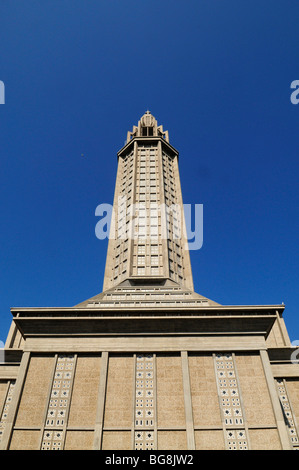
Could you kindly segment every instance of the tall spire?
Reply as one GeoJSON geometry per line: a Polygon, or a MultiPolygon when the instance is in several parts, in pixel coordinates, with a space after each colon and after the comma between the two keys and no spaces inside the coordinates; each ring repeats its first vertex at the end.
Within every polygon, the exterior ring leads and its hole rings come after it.
{"type": "Polygon", "coordinates": [[[104,284],[104,290],[112,287],[127,279],[134,281],[149,279],[152,283],[168,279],[193,290],[193,282],[187,241],[185,237],[185,230],[182,198],[178,166],[178,152],[169,143],[168,131],[164,132],[162,125],[158,125],[157,121],[150,111],[146,111],[139,121],[137,126],[133,126],[133,131],[128,133],[126,145],[118,153],[118,167],[113,208],[114,215],[108,248],[104,284]]]}

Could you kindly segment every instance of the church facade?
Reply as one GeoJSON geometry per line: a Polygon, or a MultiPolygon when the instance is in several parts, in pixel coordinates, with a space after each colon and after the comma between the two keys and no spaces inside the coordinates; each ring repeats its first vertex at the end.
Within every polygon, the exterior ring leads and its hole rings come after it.
{"type": "Polygon", "coordinates": [[[72,307],[12,308],[12,324],[6,341],[4,360],[0,364],[0,449],[5,450],[283,450],[299,449],[299,364],[291,358],[293,351],[283,317],[284,305],[265,305],[223,306],[194,291],[178,165],[178,151],[169,143],[169,135],[148,110],[128,134],[126,144],[119,152],[113,211],[102,293],[72,307]]]}

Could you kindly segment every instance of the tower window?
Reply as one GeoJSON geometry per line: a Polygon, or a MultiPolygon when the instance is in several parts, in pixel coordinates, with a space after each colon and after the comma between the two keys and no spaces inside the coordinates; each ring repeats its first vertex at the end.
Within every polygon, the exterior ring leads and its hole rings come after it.
{"type": "Polygon", "coordinates": [[[156,255],[152,256],[151,257],[151,265],[154,266],[158,266],[159,263],[158,256],[156,255]]]}
{"type": "Polygon", "coordinates": [[[140,265],[144,266],[145,262],[145,256],[138,256],[138,263],[139,267],[140,265]]]}
{"type": "Polygon", "coordinates": [[[142,127],[141,132],[142,136],[153,136],[153,127],[142,127]]]}

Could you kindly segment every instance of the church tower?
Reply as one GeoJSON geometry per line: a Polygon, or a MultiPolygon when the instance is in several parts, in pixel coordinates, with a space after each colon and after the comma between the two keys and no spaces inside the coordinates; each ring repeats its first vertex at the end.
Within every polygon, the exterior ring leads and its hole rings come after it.
{"type": "Polygon", "coordinates": [[[295,348],[291,346],[283,318],[284,305],[221,305],[194,291],[178,165],[178,151],[169,143],[169,135],[150,112],[146,112],[127,135],[126,143],[117,153],[118,165],[103,287],[101,292],[73,307],[15,307],[11,309],[12,323],[0,361],[0,448],[4,450],[177,450],[278,450],[299,449],[298,431],[299,409],[299,368],[295,348]]]}
{"type": "Polygon", "coordinates": [[[169,143],[168,132],[163,132],[163,127],[158,125],[156,120],[148,110],[141,118],[137,126],[133,126],[133,132],[128,132],[127,143],[118,153],[118,167],[114,203],[114,212],[115,216],[108,248],[107,261],[104,282],[104,290],[117,285],[121,281],[128,279],[133,282],[155,282],[159,285],[168,279],[186,289],[193,290],[193,283],[190,262],[183,217],[183,206],[178,166],[178,153],[169,143]]]}

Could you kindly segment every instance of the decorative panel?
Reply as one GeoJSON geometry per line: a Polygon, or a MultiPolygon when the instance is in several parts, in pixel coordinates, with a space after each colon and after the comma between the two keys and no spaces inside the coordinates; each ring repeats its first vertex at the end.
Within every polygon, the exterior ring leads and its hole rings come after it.
{"type": "Polygon", "coordinates": [[[225,435],[226,446],[228,450],[248,450],[248,443],[247,434],[245,428],[244,410],[242,408],[240,393],[233,356],[231,353],[219,354],[214,355],[216,378],[217,382],[220,406],[223,420],[225,435]]]}
{"type": "Polygon", "coordinates": [[[297,423],[297,428],[298,430],[299,416],[299,379],[297,378],[287,378],[289,379],[285,379],[285,382],[287,389],[289,401],[292,408],[293,415],[294,419],[297,423]]]}
{"type": "Polygon", "coordinates": [[[12,399],[13,394],[15,386],[15,381],[9,381],[7,385],[7,391],[5,399],[4,404],[0,417],[0,442],[1,442],[7,419],[8,413],[12,399]]]}
{"type": "Polygon", "coordinates": [[[154,427],[156,411],[156,391],[154,354],[136,354],[135,377],[135,421],[134,446],[136,450],[154,449],[155,445],[155,438],[154,427]]]}
{"type": "Polygon", "coordinates": [[[74,374],[76,357],[73,355],[65,355],[59,354],[57,360],[51,392],[47,413],[42,442],[41,450],[62,450],[64,445],[65,433],[71,395],[72,386],[74,374]]]}
{"type": "Polygon", "coordinates": [[[291,444],[294,450],[299,450],[299,444],[298,433],[295,418],[289,399],[286,387],[285,379],[280,378],[275,381],[282,409],[283,409],[283,413],[291,444]]]}

